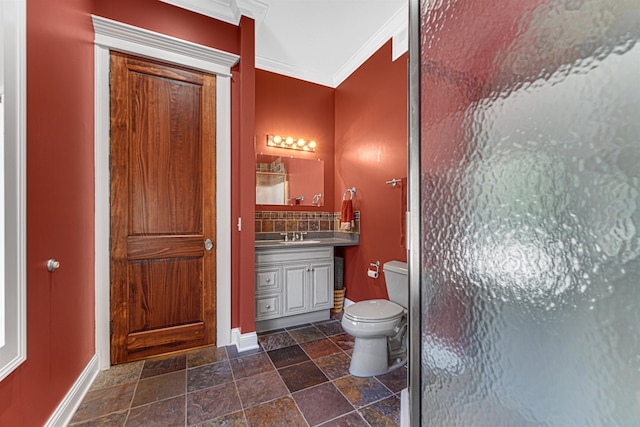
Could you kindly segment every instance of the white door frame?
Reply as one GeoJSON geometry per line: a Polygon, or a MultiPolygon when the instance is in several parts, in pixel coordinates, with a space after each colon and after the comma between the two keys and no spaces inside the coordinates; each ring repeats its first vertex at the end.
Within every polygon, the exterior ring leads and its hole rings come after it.
{"type": "Polygon", "coordinates": [[[95,119],[94,152],[95,184],[95,279],[96,351],[100,370],[110,367],[110,253],[109,249],[110,229],[110,181],[109,166],[110,94],[109,87],[110,51],[113,50],[184,66],[216,75],[216,214],[216,246],[217,330],[216,342],[218,346],[230,345],[232,336],[231,325],[231,151],[231,67],[239,61],[238,55],[211,48],[96,16],[92,16],[95,35],[94,45],[95,87],[94,109],[95,119]]]}

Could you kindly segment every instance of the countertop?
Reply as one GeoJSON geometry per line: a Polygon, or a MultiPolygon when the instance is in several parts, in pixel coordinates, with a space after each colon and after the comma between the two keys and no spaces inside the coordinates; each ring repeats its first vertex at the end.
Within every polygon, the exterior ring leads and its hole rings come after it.
{"type": "Polygon", "coordinates": [[[305,247],[338,246],[342,247],[347,246],[355,246],[359,245],[359,233],[331,233],[331,235],[307,236],[301,241],[289,241],[285,242],[282,237],[277,239],[271,238],[260,239],[256,239],[255,244],[255,249],[266,248],[284,248],[305,247]]]}

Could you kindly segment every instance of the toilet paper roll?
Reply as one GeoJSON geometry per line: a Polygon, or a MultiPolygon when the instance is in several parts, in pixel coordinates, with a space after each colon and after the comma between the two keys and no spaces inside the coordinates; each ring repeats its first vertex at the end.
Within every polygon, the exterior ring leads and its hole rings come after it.
{"type": "Polygon", "coordinates": [[[378,278],[378,274],[380,274],[376,271],[368,269],[368,277],[370,277],[376,279],[378,278]]]}

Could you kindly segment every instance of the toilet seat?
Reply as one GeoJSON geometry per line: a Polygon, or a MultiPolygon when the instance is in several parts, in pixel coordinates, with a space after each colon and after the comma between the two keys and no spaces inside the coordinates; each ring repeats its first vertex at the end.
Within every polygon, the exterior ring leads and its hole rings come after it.
{"type": "Polygon", "coordinates": [[[351,305],[345,308],[344,312],[344,316],[353,321],[364,323],[376,323],[400,317],[404,314],[404,308],[396,303],[387,300],[379,299],[375,299],[373,300],[366,300],[351,305]]]}

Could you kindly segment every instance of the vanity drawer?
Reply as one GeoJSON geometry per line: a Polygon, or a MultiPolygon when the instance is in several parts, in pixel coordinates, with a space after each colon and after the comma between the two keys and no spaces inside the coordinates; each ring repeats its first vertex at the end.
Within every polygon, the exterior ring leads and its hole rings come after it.
{"type": "Polygon", "coordinates": [[[280,288],[280,269],[277,265],[273,267],[256,267],[256,276],[255,281],[256,289],[256,293],[260,293],[278,291],[280,288]]]}
{"type": "Polygon", "coordinates": [[[269,318],[278,317],[280,314],[280,300],[279,295],[270,295],[272,296],[256,297],[256,320],[269,319],[269,318]]]}

